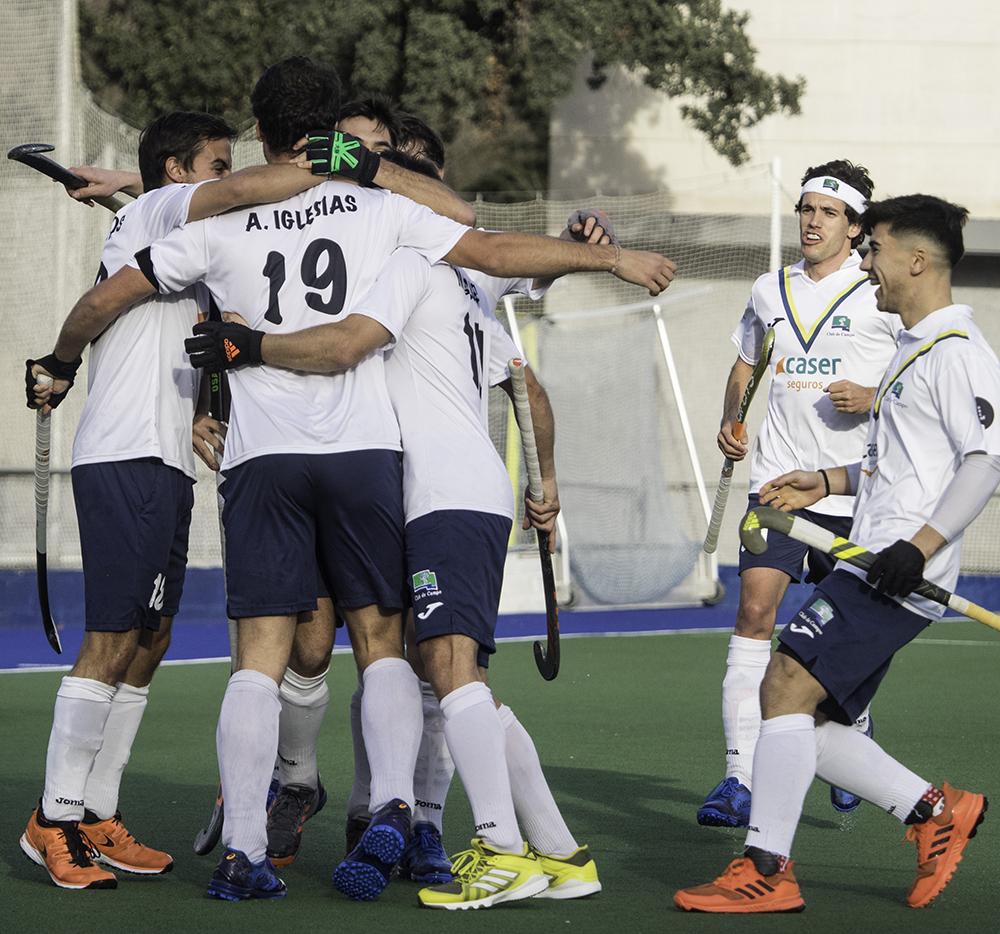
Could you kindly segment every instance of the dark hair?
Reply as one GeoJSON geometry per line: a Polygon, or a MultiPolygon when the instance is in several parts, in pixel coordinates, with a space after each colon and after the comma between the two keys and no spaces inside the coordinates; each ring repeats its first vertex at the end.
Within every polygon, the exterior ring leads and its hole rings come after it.
{"type": "Polygon", "coordinates": [[[435,165],[427,159],[410,153],[405,153],[395,149],[390,149],[379,154],[381,158],[401,167],[437,180],[439,176],[435,165]]]}
{"type": "Polygon", "coordinates": [[[338,121],[354,117],[363,117],[371,120],[386,129],[389,135],[391,148],[396,148],[399,144],[400,128],[399,115],[389,99],[382,95],[371,95],[346,103],[340,110],[338,121]]]}
{"type": "Polygon", "coordinates": [[[444,144],[439,134],[420,118],[409,113],[401,112],[399,116],[401,131],[400,139],[398,145],[414,152],[418,155],[423,156],[443,171],[445,163],[445,155],[444,144]]]}
{"type": "Polygon", "coordinates": [[[312,130],[333,129],[340,106],[341,84],[338,75],[332,67],[318,63],[305,56],[293,56],[268,67],[258,80],[251,94],[252,113],[259,123],[261,136],[271,151],[279,153],[290,152],[297,141],[312,130]]]}
{"type": "Polygon", "coordinates": [[[904,233],[916,233],[925,235],[935,241],[946,253],[950,266],[954,267],[964,255],[964,245],[962,229],[968,218],[967,209],[934,196],[919,194],[913,194],[871,203],[863,218],[864,233],[870,234],[877,224],[886,224],[893,235],[904,233]]]}
{"type": "Polygon", "coordinates": [[[176,158],[187,171],[191,169],[195,158],[208,141],[218,139],[235,139],[238,132],[223,119],[207,113],[175,111],[156,118],[142,130],[139,141],[138,158],[143,187],[146,192],[162,187],[166,180],[165,165],[170,156],[176,158]]]}
{"type": "MultiPolygon", "coordinates": [[[[844,182],[854,188],[862,194],[866,201],[870,200],[874,190],[874,183],[870,177],[866,167],[841,159],[808,168],[801,180],[801,185],[814,178],[829,176],[844,182]]],[[[845,205],[845,213],[850,224],[861,224],[861,215],[849,205],[845,205]]],[[[851,248],[856,249],[864,241],[864,232],[851,239],[851,248]]],[[[795,209],[798,214],[801,206],[801,196],[795,209]]]]}

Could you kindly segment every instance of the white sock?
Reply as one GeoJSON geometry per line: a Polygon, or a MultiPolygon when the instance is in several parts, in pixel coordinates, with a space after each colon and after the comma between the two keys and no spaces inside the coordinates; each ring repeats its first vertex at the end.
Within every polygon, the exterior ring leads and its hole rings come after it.
{"type": "Polygon", "coordinates": [[[762,721],[754,762],[754,771],[757,781],[753,794],[746,844],[785,857],[790,856],[795,832],[800,818],[805,797],[816,773],[816,730],[813,716],[804,714],[790,714],[762,721]]]}
{"type": "Polygon", "coordinates": [[[41,809],[46,819],[60,821],[77,821],[83,818],[87,780],[102,744],[105,725],[110,714],[115,687],[96,680],[67,676],[62,679],[56,698],[47,752],[45,782],[41,809]]]}
{"type": "Polygon", "coordinates": [[[363,673],[363,694],[361,704],[362,726],[371,774],[370,809],[373,814],[394,799],[400,799],[413,807],[413,775],[422,732],[422,707],[419,682],[408,662],[400,658],[383,658],[369,665],[363,673]]]}
{"type": "Polygon", "coordinates": [[[129,760],[133,744],[147,705],[149,687],[136,687],[120,682],[112,699],[110,711],[104,727],[102,745],[88,777],[84,796],[85,807],[102,819],[109,819],[117,812],[120,786],[124,770],[129,760]]]}
{"type": "Polygon", "coordinates": [[[440,703],[448,746],[470,803],[476,827],[476,834],[497,850],[519,854],[523,853],[523,842],[517,823],[506,761],[505,731],[490,690],[485,683],[475,681],[458,688],[444,697],[440,703]]]}
{"type": "Polygon", "coordinates": [[[455,769],[454,763],[449,751],[445,734],[445,720],[437,698],[428,682],[420,681],[423,711],[423,731],[414,774],[415,805],[413,814],[414,822],[428,822],[434,825],[439,832],[443,832],[443,809],[455,769]]]}
{"type": "Polygon", "coordinates": [[[821,779],[856,795],[904,821],[931,783],[912,772],[887,754],[876,742],[853,727],[831,722],[826,722],[816,728],[817,758],[816,773],[821,779]]]}
{"type": "Polygon", "coordinates": [[[723,724],[726,746],[726,777],[735,777],[748,788],[751,788],[753,761],[761,720],[759,692],[770,658],[771,640],[752,639],[733,635],[730,639],[722,695],[723,724]]]}
{"type": "Polygon", "coordinates": [[[859,716],[854,722],[853,728],[860,732],[864,733],[868,727],[871,719],[870,708],[870,704],[859,716]]]}
{"type": "Polygon", "coordinates": [[[216,738],[224,805],[223,846],[244,852],[251,863],[259,863],[266,855],[266,798],[276,756],[281,705],[279,701],[277,684],[263,673],[247,669],[236,672],[229,680],[221,707],[216,738]]]}
{"type": "Polygon", "coordinates": [[[315,789],[318,784],[317,745],[329,699],[329,690],[326,679],[328,669],[314,677],[303,676],[287,667],[279,687],[279,698],[281,705],[278,744],[280,785],[296,784],[315,789]]]}
{"type": "Polygon", "coordinates": [[[350,723],[354,754],[354,774],[347,805],[347,815],[349,819],[369,817],[371,773],[363,733],[361,711],[362,707],[363,685],[360,675],[358,685],[352,696],[350,706],[350,723]]]}
{"type": "Polygon", "coordinates": [[[569,857],[579,846],[562,817],[543,773],[536,748],[530,736],[508,705],[502,705],[498,711],[505,729],[507,765],[516,814],[532,847],[543,854],[560,858],[569,857]]]}

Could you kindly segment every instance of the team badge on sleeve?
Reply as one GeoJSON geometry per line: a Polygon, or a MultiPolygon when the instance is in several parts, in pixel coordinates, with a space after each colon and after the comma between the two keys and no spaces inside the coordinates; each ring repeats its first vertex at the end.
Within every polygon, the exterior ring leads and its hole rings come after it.
{"type": "Polygon", "coordinates": [[[983,398],[977,396],[975,399],[977,411],[977,417],[984,429],[990,427],[994,421],[995,415],[994,409],[990,402],[983,398]]]}

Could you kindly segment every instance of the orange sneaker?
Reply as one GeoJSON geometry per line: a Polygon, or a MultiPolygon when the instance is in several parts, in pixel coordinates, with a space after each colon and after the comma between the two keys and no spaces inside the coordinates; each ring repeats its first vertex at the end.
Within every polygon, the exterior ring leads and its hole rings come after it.
{"type": "Polygon", "coordinates": [[[743,913],[798,912],[804,909],[805,905],[792,869],[793,863],[788,861],[783,870],[768,876],[761,876],[751,859],[744,857],[732,861],[721,876],[712,883],[678,891],[674,897],[674,903],[677,908],[688,911],[719,913],[743,913]]]}
{"type": "Polygon", "coordinates": [[[956,789],[945,783],[941,789],[944,793],[944,807],[940,814],[929,819],[925,823],[911,825],[906,832],[906,839],[916,842],[918,851],[917,876],[907,898],[908,906],[915,908],[925,908],[943,891],[952,878],[969,840],[976,835],[977,829],[984,819],[989,802],[983,795],[956,789]]]}
{"type": "Polygon", "coordinates": [[[146,846],[137,841],[122,823],[120,811],[108,819],[101,819],[91,812],[86,810],[84,819],[80,824],[80,828],[96,851],[98,861],[126,872],[145,875],[162,874],[172,871],[173,861],[169,854],[146,846]]]}
{"type": "Polygon", "coordinates": [[[79,829],[78,823],[74,821],[50,821],[44,818],[40,806],[33,811],[20,841],[21,850],[35,863],[45,868],[54,884],[65,889],[116,888],[117,880],[113,873],[106,871],[95,864],[89,842],[79,829]]]}

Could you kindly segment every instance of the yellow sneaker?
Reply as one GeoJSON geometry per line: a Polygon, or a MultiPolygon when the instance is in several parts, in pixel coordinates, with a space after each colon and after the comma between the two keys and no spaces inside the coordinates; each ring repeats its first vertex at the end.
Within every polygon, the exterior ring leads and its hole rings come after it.
{"type": "Polygon", "coordinates": [[[602,887],[597,874],[596,865],[587,848],[584,844],[566,858],[559,858],[536,852],[536,856],[549,881],[549,887],[533,896],[537,898],[560,899],[571,899],[580,898],[600,892],[602,887]]]}
{"type": "Polygon", "coordinates": [[[529,898],[544,890],[548,885],[548,880],[539,862],[525,844],[523,854],[517,855],[497,852],[479,838],[473,838],[470,849],[455,855],[452,865],[455,882],[424,888],[417,893],[420,904],[425,907],[458,910],[486,908],[505,902],[529,898]]]}
{"type": "Polygon", "coordinates": [[[144,845],[137,841],[122,823],[120,811],[108,819],[101,819],[88,810],[79,827],[97,852],[97,861],[126,872],[147,875],[168,873],[173,869],[173,860],[169,854],[144,845]]]}
{"type": "Polygon", "coordinates": [[[117,882],[114,875],[95,864],[89,841],[80,831],[77,821],[49,821],[43,816],[40,805],[32,813],[20,842],[21,849],[29,859],[46,870],[54,884],[64,889],[101,889],[116,888],[117,882]]]}

